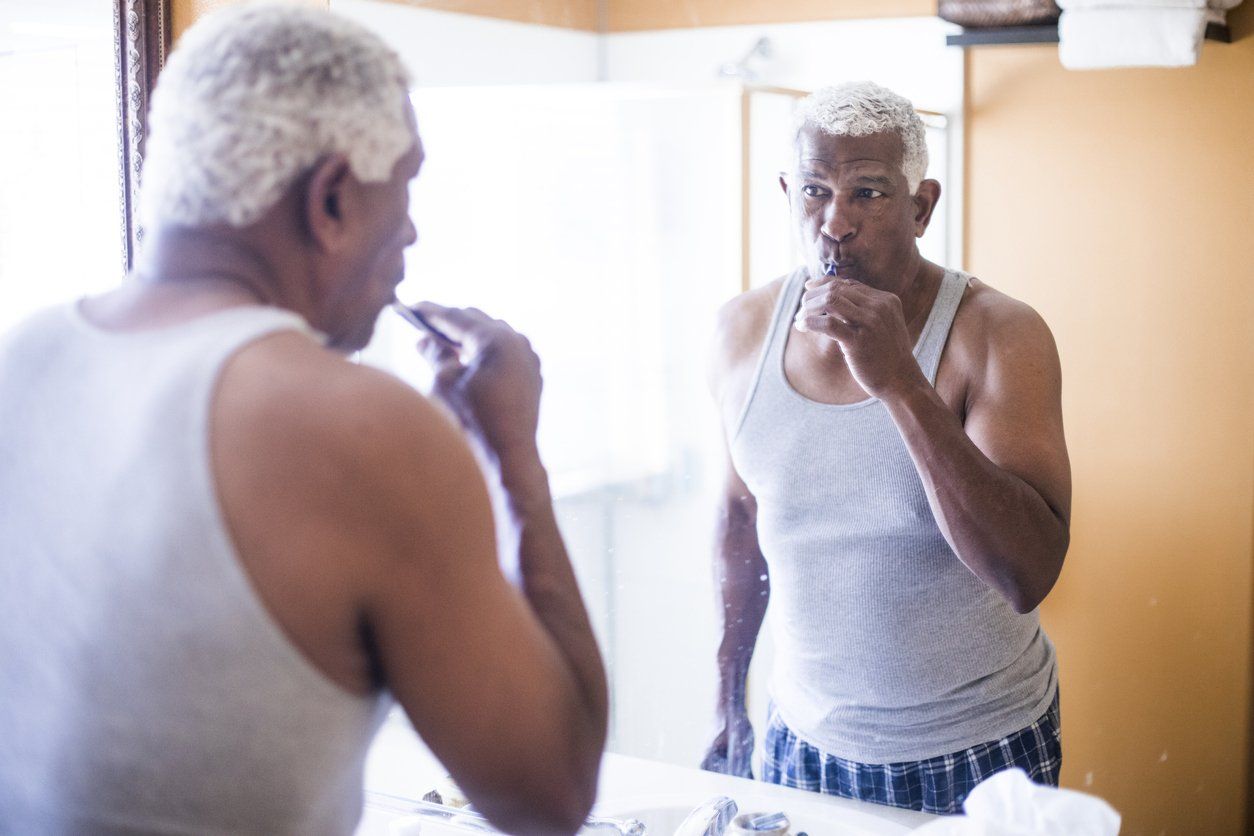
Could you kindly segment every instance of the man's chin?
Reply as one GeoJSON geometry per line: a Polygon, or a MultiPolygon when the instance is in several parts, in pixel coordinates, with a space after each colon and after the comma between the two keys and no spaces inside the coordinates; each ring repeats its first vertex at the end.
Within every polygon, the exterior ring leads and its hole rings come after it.
{"type": "Polygon", "coordinates": [[[331,335],[326,342],[326,347],[331,350],[347,356],[365,349],[369,345],[374,333],[374,326],[373,322],[364,332],[342,335],[331,335]]]}

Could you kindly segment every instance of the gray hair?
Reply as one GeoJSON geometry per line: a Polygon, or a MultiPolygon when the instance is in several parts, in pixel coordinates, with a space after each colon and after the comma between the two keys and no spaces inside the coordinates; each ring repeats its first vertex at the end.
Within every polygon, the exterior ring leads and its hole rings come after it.
{"type": "Polygon", "coordinates": [[[286,4],[269,3],[229,8],[205,17],[185,32],[162,72],[152,100],[150,128],[140,196],[140,217],[148,226],[158,222],[193,226],[221,222],[241,228],[260,218],[296,180],[329,153],[345,153],[353,174],[364,182],[383,182],[414,140],[405,106],[409,77],[398,56],[376,36],[355,23],[322,10],[286,4]]]}
{"type": "Polygon", "coordinates": [[[924,125],[910,101],[888,89],[866,80],[822,88],[800,101],[794,113],[794,126],[797,131],[809,124],[830,135],[839,136],[860,136],[891,131],[900,137],[903,148],[902,169],[912,193],[917,189],[927,170],[928,158],[924,125]]]}

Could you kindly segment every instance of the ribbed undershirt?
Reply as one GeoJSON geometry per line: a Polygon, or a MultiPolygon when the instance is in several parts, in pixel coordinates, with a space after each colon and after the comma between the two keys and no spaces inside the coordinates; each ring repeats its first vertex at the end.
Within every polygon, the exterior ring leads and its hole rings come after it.
{"type": "MultiPolygon", "coordinates": [[[[758,539],[770,570],[770,622],[775,641],[775,661],[769,689],[782,718],[798,736],[832,755],[867,763],[914,761],[954,752],[1010,734],[1031,724],[1048,709],[1056,686],[1055,649],[1041,629],[1036,611],[1022,616],[962,564],[940,533],[916,468],[885,406],[873,398],[855,404],[833,405],[811,401],[789,386],[783,371],[784,349],[807,275],[800,269],[785,280],[731,451],[735,467],[758,502],[758,539]]],[[[947,270],[913,354],[931,384],[969,276],[947,270]]]]}
{"type": "Polygon", "coordinates": [[[209,457],[208,423],[213,392],[225,361],[241,347],[276,330],[310,331],[296,315],[253,306],[211,314],[184,325],[132,333],[101,332],[69,306],[46,311],[0,341],[0,776],[0,831],[25,834],[128,833],[339,834],[351,833],[361,813],[363,763],[387,700],[350,695],[306,661],[272,620],[239,562],[220,514],[209,457]]]}

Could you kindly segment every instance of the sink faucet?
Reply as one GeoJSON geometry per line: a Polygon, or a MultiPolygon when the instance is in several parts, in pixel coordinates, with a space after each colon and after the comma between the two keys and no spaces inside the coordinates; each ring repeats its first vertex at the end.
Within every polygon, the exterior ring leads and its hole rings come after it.
{"type": "MultiPolygon", "coordinates": [[[[472,809],[451,807],[438,802],[425,800],[416,802],[408,802],[405,806],[406,812],[412,817],[437,820],[460,829],[493,833],[501,833],[483,815],[472,809]]],[[[605,830],[623,836],[646,836],[646,826],[637,819],[616,820],[618,819],[588,816],[581,829],[592,830],[605,830]]]]}
{"type": "Polygon", "coordinates": [[[617,819],[590,816],[584,821],[583,830],[599,830],[603,829],[614,832],[622,836],[646,836],[646,827],[642,822],[636,819],[617,820],[617,819]]]}
{"type": "Polygon", "coordinates": [[[734,800],[726,796],[717,796],[707,801],[690,813],[675,832],[674,836],[723,836],[738,810],[738,806],[734,800]]]}

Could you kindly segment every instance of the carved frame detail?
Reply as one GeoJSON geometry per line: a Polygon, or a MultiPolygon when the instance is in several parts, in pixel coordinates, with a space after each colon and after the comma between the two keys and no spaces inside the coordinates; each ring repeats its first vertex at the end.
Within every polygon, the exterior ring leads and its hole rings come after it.
{"type": "Polygon", "coordinates": [[[143,234],[136,217],[136,203],[147,129],[147,111],[152,90],[171,46],[171,0],[114,0],[114,27],[115,73],[119,159],[119,188],[121,207],[124,269],[129,272],[143,234]]]}

